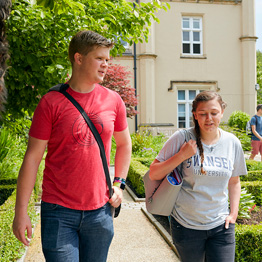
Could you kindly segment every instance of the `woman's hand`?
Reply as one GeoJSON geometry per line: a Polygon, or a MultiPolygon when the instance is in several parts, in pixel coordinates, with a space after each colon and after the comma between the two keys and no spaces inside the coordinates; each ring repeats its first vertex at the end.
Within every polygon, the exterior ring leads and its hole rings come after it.
{"type": "Polygon", "coordinates": [[[160,180],[162,179],[175,168],[179,165],[184,161],[196,154],[197,150],[197,148],[196,141],[192,140],[188,140],[190,141],[184,143],[181,147],[178,153],[177,153],[170,158],[165,161],[161,162],[160,162],[156,159],[154,160],[150,166],[150,175],[149,175],[151,180],[160,180]]]}
{"type": "Polygon", "coordinates": [[[196,141],[192,140],[188,140],[190,141],[184,143],[180,149],[179,154],[181,154],[183,156],[184,160],[185,160],[191,157],[196,154],[197,150],[197,146],[196,141]]]}
{"type": "Polygon", "coordinates": [[[231,215],[227,216],[227,217],[225,221],[225,228],[228,229],[229,228],[229,224],[235,224],[236,220],[232,215],[231,215]]]}

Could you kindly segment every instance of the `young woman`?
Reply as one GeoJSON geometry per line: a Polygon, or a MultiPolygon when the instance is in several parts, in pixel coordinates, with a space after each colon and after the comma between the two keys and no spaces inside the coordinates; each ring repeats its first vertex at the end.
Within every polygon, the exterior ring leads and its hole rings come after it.
{"type": "Polygon", "coordinates": [[[191,139],[185,143],[185,134],[179,131],[175,132],[165,144],[160,152],[150,167],[150,178],[153,180],[159,180],[163,178],[175,168],[182,163],[182,167],[183,183],[171,216],[171,222],[172,238],[180,256],[182,262],[233,262],[235,253],[235,222],[237,218],[241,189],[239,176],[247,173],[243,152],[240,141],[232,134],[221,130],[219,126],[226,104],[217,92],[209,91],[204,91],[197,95],[193,102],[192,110],[195,127],[186,130],[191,139]],[[230,203],[229,209],[228,198],[230,203]]]}

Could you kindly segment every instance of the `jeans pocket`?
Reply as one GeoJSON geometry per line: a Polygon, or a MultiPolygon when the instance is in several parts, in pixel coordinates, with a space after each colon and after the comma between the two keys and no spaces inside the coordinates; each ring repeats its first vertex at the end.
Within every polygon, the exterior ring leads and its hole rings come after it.
{"type": "Polygon", "coordinates": [[[47,203],[48,202],[41,201],[41,210],[44,211],[48,211],[55,210],[58,206],[57,204],[47,203]]]}
{"type": "Polygon", "coordinates": [[[229,223],[229,228],[235,228],[235,223],[229,223]]]}

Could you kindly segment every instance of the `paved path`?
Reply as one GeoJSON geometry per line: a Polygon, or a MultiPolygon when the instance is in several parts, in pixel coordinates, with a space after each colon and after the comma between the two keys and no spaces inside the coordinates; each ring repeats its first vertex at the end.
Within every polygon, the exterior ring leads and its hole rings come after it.
{"type": "MultiPolygon", "coordinates": [[[[135,203],[126,190],[124,192],[124,198],[120,215],[114,220],[115,234],[109,251],[108,262],[156,262],[160,261],[171,262],[179,262],[179,260],[174,252],[141,210],[141,207],[144,207],[144,203],[135,203]]],[[[19,262],[43,262],[45,261],[42,253],[40,239],[40,223],[38,223],[34,231],[34,236],[25,256],[19,262]]]]}

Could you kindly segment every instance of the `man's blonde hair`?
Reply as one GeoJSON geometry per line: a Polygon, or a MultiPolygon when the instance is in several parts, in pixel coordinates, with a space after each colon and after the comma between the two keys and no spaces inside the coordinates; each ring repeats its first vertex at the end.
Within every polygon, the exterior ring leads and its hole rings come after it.
{"type": "Polygon", "coordinates": [[[78,32],[71,40],[69,46],[69,53],[68,51],[70,61],[73,66],[74,61],[74,57],[75,53],[78,53],[82,55],[86,55],[95,48],[98,47],[105,47],[112,48],[114,44],[113,43],[113,42],[99,34],[95,32],[86,30],[85,30],[78,32]]]}

